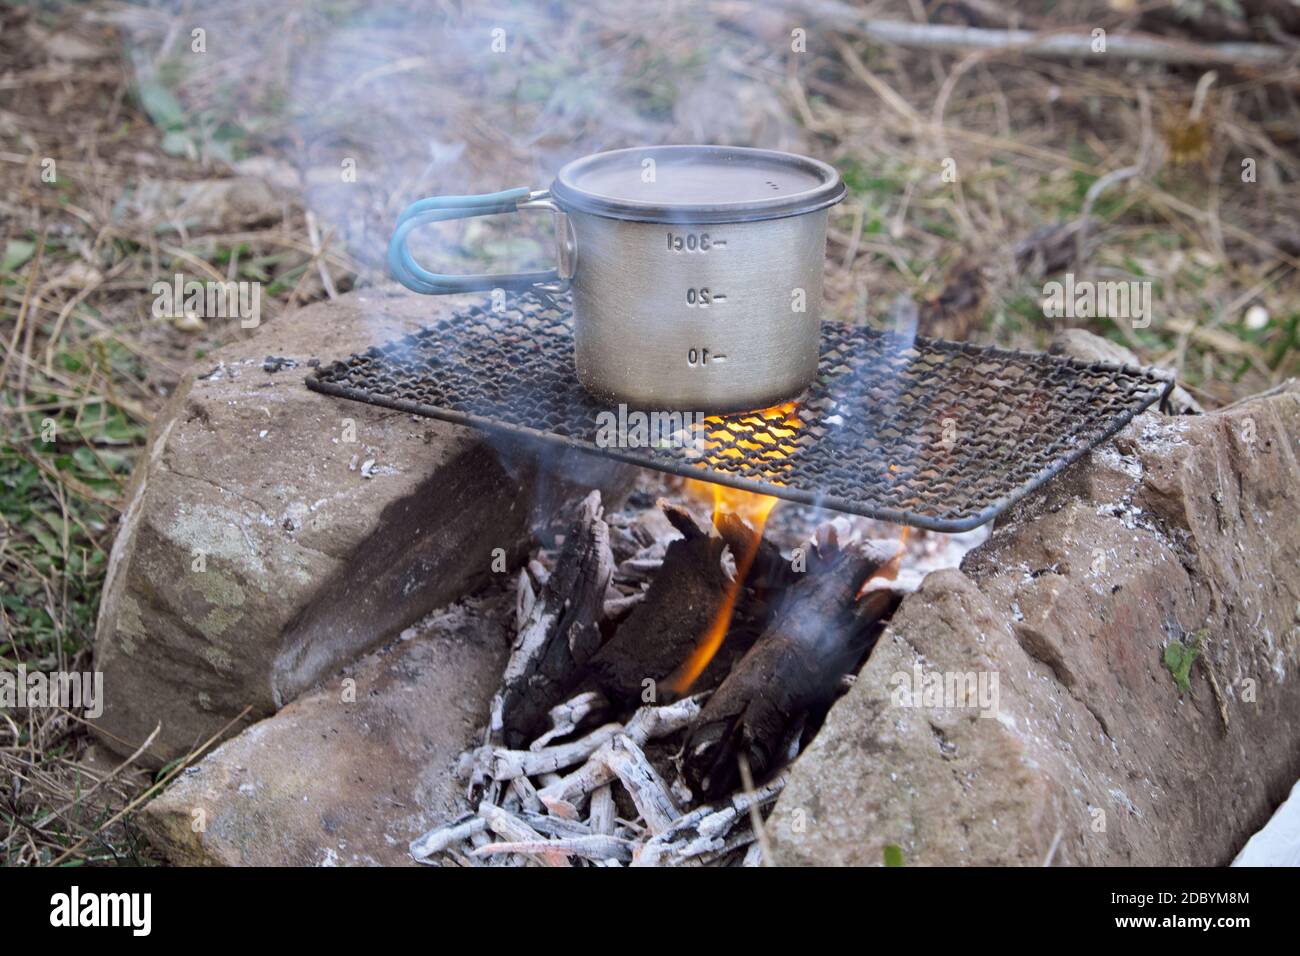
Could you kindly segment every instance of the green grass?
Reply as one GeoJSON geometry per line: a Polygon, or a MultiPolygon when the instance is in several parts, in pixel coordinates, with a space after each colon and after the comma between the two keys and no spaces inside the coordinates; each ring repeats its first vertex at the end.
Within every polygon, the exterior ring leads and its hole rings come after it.
{"type": "MultiPolygon", "coordinates": [[[[46,360],[44,348],[56,322],[53,312],[27,310],[26,321],[35,322],[35,338],[11,348],[12,335],[0,336],[9,358],[7,387],[0,395],[0,668],[11,670],[21,665],[32,671],[86,671],[92,668],[90,653],[115,524],[131,471],[146,440],[146,426],[131,415],[117,398],[145,375],[137,355],[74,314],[62,325],[59,348],[46,360]]],[[[23,778],[25,787],[0,791],[0,864],[50,862],[90,835],[64,863],[149,862],[149,852],[130,822],[99,832],[111,814],[107,802],[127,799],[127,779],[102,787],[92,804],[80,800],[86,773],[79,763],[87,745],[84,727],[74,716],[52,707],[31,711],[4,727],[18,730],[0,737],[0,774],[7,780],[23,778]]],[[[33,261],[0,275],[6,309],[21,298],[33,261]]],[[[59,243],[46,242],[42,267],[55,270],[72,254],[59,243]]],[[[97,317],[96,310],[83,303],[83,315],[97,317]]]]}
{"type": "Polygon", "coordinates": [[[870,171],[863,162],[854,156],[847,156],[837,160],[836,165],[847,188],[854,196],[863,197],[874,195],[883,200],[887,200],[897,196],[905,189],[906,183],[903,179],[870,171]]]}
{"type": "MultiPolygon", "coordinates": [[[[0,667],[22,663],[47,669],[90,645],[107,560],[108,532],[134,460],[135,449],[144,442],[144,428],[107,401],[91,401],[75,410],[66,407],[32,412],[9,419],[20,423],[17,434],[0,444],[0,518],[4,523],[3,563],[6,586],[0,598],[10,640],[0,650],[0,667]]],[[[58,396],[28,393],[32,405],[56,405],[58,396]]],[[[66,358],[64,365],[82,364],[66,358]]]]}

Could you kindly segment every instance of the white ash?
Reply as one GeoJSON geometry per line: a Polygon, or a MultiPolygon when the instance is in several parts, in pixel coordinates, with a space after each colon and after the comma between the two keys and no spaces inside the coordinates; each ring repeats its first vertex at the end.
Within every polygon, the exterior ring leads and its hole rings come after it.
{"type": "Polygon", "coordinates": [[[783,775],[749,793],[739,792],[719,804],[691,807],[692,794],[678,774],[666,781],[643,749],[685,730],[698,714],[706,695],[695,695],[670,704],[641,706],[626,720],[583,731],[581,725],[607,712],[608,704],[599,693],[584,692],[550,710],[551,728],[522,751],[482,746],[461,755],[460,775],[483,779],[477,810],[426,832],[409,845],[412,858],[426,864],[503,865],[681,866],[735,864],[758,859],[748,848],[756,841],[748,808],[771,806],[784,785],[783,775]],[[616,797],[620,790],[638,810],[635,820],[619,820],[616,797]]]}

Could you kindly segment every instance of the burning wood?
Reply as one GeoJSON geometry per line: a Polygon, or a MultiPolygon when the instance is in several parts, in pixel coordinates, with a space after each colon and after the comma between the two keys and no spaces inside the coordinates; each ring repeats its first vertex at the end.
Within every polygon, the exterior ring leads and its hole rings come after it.
{"type": "Polygon", "coordinates": [[[479,801],[477,811],[432,830],[411,843],[411,855],[422,863],[445,859],[464,865],[756,865],[761,861],[762,816],[785,786],[780,767],[797,753],[805,727],[815,727],[866,653],[898,598],[888,589],[858,590],[876,572],[888,577],[898,567],[891,550],[856,543],[845,521],[819,527],[803,570],[797,570],[761,532],[771,501],[750,502],[749,521],[723,508],[719,492],[714,534],[681,508],[660,503],[669,525],[683,536],[666,544],[620,538],[621,563],[615,567],[598,495],[583,500],[552,570],[520,574],[516,642],[491,712],[487,742],[461,758],[479,801]],[[659,702],[640,702],[646,679],[655,681],[659,702]],[[638,596],[636,607],[620,621],[620,600],[638,596]],[[736,774],[740,761],[748,761],[759,781],[736,774]],[[736,570],[729,576],[723,556],[729,552],[736,570]]]}
{"type": "Polygon", "coordinates": [[[735,565],[735,575],[726,587],[722,601],[702,638],[670,679],[669,688],[673,694],[683,693],[695,683],[714,659],[731,629],[736,609],[762,540],[762,533],[766,520],[778,500],[770,496],[758,495],[711,483],[709,487],[714,499],[713,519],[716,526],[722,516],[724,506],[729,502],[734,510],[743,510],[751,523],[753,535],[732,552],[735,565]]]}
{"type": "Polygon", "coordinates": [[[714,518],[715,527],[734,555],[753,554],[744,583],[761,599],[765,599],[789,586],[798,576],[790,561],[783,556],[779,548],[762,536],[762,527],[756,529],[735,513],[723,511],[714,518]]]}
{"type": "Polygon", "coordinates": [[[685,510],[669,505],[662,506],[667,518],[684,537],[671,543],[645,597],[591,661],[591,676],[612,700],[625,704],[639,702],[648,687],[653,689],[658,700],[660,688],[690,654],[723,606],[729,583],[722,564],[725,540],[710,534],[685,510]]]}
{"type": "Polygon", "coordinates": [[[819,568],[790,589],[785,606],[715,692],[701,714],[687,744],[684,771],[694,791],[713,798],[734,789],[737,779],[737,756],[743,754],[760,778],[777,763],[789,730],[801,715],[831,702],[838,693],[844,675],[856,669],[878,630],[871,627],[891,608],[891,599],[872,596],[870,600],[855,601],[859,586],[887,561],[873,549],[829,543],[817,550],[819,568]]]}

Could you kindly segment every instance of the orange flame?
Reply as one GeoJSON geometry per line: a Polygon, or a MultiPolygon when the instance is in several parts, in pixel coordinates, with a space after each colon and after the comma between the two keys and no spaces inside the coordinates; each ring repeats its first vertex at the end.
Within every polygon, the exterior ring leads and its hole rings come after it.
{"type": "Polygon", "coordinates": [[[669,690],[675,694],[684,694],[704,671],[721,646],[727,634],[741,588],[756,555],[768,517],[780,499],[773,497],[717,484],[687,479],[688,491],[701,496],[711,493],[714,506],[712,520],[716,524],[724,511],[738,515],[755,531],[751,543],[744,553],[735,555],[735,577],[725,590],[722,602],[701,639],[668,681],[669,690]]]}
{"type": "Polygon", "coordinates": [[[804,424],[798,416],[798,403],[791,401],[760,410],[705,418],[703,424],[706,454],[703,463],[715,467],[727,467],[730,461],[742,459],[758,460],[773,467],[764,469],[764,480],[774,484],[781,484],[781,462],[795,452],[794,442],[804,424]]]}
{"type": "MultiPolygon", "coordinates": [[[[676,694],[684,694],[700,676],[721,646],[729,629],[741,588],[756,556],[768,516],[779,501],[776,497],[687,478],[687,490],[696,496],[713,501],[713,520],[715,525],[724,511],[740,516],[754,530],[754,537],[745,554],[735,554],[736,576],[726,590],[717,612],[694,649],[668,680],[669,689],[676,694]]],[[[763,472],[764,481],[781,485],[781,462],[796,452],[794,443],[803,424],[798,415],[798,402],[790,401],[766,409],[709,417],[704,420],[705,454],[702,464],[725,469],[731,459],[755,458],[769,465],[763,472]]]]}

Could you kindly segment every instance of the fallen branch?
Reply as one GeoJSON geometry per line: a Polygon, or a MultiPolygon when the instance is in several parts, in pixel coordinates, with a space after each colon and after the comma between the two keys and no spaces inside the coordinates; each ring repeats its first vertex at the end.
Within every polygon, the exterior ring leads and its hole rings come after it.
{"type": "Polygon", "coordinates": [[[1291,55],[1290,51],[1276,45],[1241,42],[1205,44],[1171,39],[1144,33],[1107,33],[1104,52],[1096,50],[1091,32],[990,29],[952,25],[864,19],[860,11],[833,0],[803,0],[796,6],[836,28],[857,33],[877,42],[918,49],[963,52],[975,50],[1015,53],[1050,59],[1125,60],[1171,64],[1210,65],[1220,64],[1239,67],[1271,67],[1283,65],[1291,55]]]}

